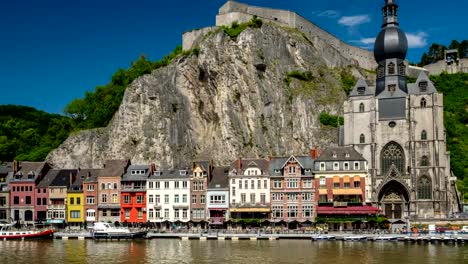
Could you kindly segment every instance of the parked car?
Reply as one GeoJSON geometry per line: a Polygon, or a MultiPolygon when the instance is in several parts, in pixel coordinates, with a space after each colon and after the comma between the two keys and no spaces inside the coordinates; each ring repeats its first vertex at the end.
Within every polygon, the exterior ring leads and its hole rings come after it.
{"type": "Polygon", "coordinates": [[[468,226],[463,226],[459,231],[459,233],[468,233],[468,226]]]}

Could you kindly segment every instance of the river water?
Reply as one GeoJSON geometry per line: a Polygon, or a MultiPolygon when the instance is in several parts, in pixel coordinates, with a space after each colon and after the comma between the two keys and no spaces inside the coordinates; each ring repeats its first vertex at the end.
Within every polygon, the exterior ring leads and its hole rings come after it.
{"type": "Polygon", "coordinates": [[[155,239],[151,240],[117,241],[67,240],[33,241],[0,241],[0,263],[32,264],[41,263],[192,263],[253,263],[257,264],[266,263],[320,263],[335,264],[350,263],[354,264],[367,263],[383,263],[402,264],[406,263],[423,264],[439,264],[468,263],[468,245],[438,244],[407,244],[400,242],[358,242],[298,240],[254,241],[243,240],[239,241],[219,241],[215,240],[201,241],[197,240],[183,241],[175,239],[155,239]]]}

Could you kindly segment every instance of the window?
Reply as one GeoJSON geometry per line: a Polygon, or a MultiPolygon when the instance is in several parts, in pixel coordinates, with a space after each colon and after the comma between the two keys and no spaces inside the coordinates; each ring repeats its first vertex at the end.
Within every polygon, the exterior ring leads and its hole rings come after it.
{"type": "Polygon", "coordinates": [[[112,183],[107,183],[107,189],[112,189],[112,183]]]}
{"type": "Polygon", "coordinates": [[[164,218],[168,219],[169,217],[169,209],[165,208],[167,209],[164,209],[164,218]]]}
{"type": "Polygon", "coordinates": [[[210,204],[224,204],[226,202],[225,199],[225,195],[211,195],[210,198],[210,204]]]}
{"type": "Polygon", "coordinates": [[[319,180],[320,188],[325,188],[326,186],[326,178],[323,176],[321,176],[319,180]]]}
{"type": "Polygon", "coordinates": [[[365,111],[365,108],[363,103],[360,103],[359,108],[359,112],[361,112],[361,113],[365,111]]]}
{"type": "Polygon", "coordinates": [[[255,204],[256,202],[256,197],[255,193],[251,193],[250,196],[250,202],[251,204],[255,204]]]}
{"type": "Polygon", "coordinates": [[[282,180],[273,180],[273,188],[276,189],[281,189],[282,187],[282,180]]]}
{"type": "Polygon", "coordinates": [[[142,195],[137,195],[136,198],[136,203],[139,204],[143,204],[144,202],[144,196],[142,195]]]}
{"type": "Polygon", "coordinates": [[[377,70],[377,78],[381,78],[384,77],[385,73],[384,72],[384,68],[383,66],[379,66],[377,70]]]}
{"type": "Polygon", "coordinates": [[[388,74],[391,75],[395,74],[395,64],[392,62],[391,61],[388,65],[388,74]]]}
{"type": "Polygon", "coordinates": [[[313,199],[313,194],[311,193],[306,192],[308,193],[302,193],[302,200],[305,201],[312,201],[313,199]]]}
{"type": "Polygon", "coordinates": [[[298,188],[298,179],[288,179],[286,180],[287,186],[287,188],[298,188]]]}
{"type": "Polygon", "coordinates": [[[361,134],[360,136],[360,140],[359,140],[361,144],[365,143],[365,138],[364,134],[361,134]]]}
{"type": "Polygon", "coordinates": [[[427,156],[422,156],[421,161],[421,166],[429,166],[429,160],[427,156]]]}
{"type": "MultiPolygon", "coordinates": [[[[47,205],[47,198],[42,198],[42,205],[47,205]]],[[[93,198],[94,198],[94,197],[93,196],[93,198]]]]}
{"type": "Polygon", "coordinates": [[[297,201],[298,199],[298,193],[288,193],[286,194],[287,196],[287,200],[290,201],[297,201]]]}
{"type": "Polygon", "coordinates": [[[333,188],[337,189],[340,188],[340,183],[338,182],[334,182],[333,184],[333,188]]]}
{"type": "Polygon", "coordinates": [[[276,206],[272,206],[272,212],[273,218],[282,218],[283,216],[283,206],[278,206],[274,205],[276,206]]]}
{"type": "Polygon", "coordinates": [[[420,92],[427,92],[428,82],[426,81],[422,81],[418,83],[418,86],[420,90],[420,92]]]}
{"type": "Polygon", "coordinates": [[[319,203],[324,203],[328,202],[327,195],[325,194],[323,195],[319,195],[319,203]]]}
{"type": "Polygon", "coordinates": [[[179,196],[180,195],[176,194],[174,196],[174,203],[179,203],[179,196]]]}
{"type": "Polygon", "coordinates": [[[155,204],[160,204],[161,202],[160,195],[155,195],[155,204]]]}
{"type": "Polygon", "coordinates": [[[160,182],[156,182],[154,183],[155,185],[155,189],[160,189],[160,182]]]}
{"type": "Polygon", "coordinates": [[[354,188],[360,188],[360,181],[354,181],[354,188]]]}
{"type": "Polygon", "coordinates": [[[246,195],[247,194],[243,193],[241,195],[241,203],[246,203],[246,195]]]}
{"type": "Polygon", "coordinates": [[[424,108],[425,106],[426,108],[427,102],[425,98],[424,98],[422,98],[420,102],[420,107],[424,108]]]}
{"type": "Polygon", "coordinates": [[[148,185],[148,189],[153,189],[154,187],[154,182],[149,182],[148,185]]]}
{"type": "Polygon", "coordinates": [[[182,203],[187,203],[187,194],[183,194],[182,199],[182,203]]]}
{"type": "Polygon", "coordinates": [[[325,171],[326,169],[326,167],[324,162],[321,162],[320,165],[320,171],[325,171]]]}
{"type": "Polygon", "coordinates": [[[87,211],[86,214],[87,217],[94,218],[95,216],[95,211],[87,211]]]}
{"type": "MultiPolygon", "coordinates": [[[[6,198],[4,197],[0,197],[0,206],[4,206],[5,204],[3,200],[6,198]]],[[[35,204],[40,205],[41,205],[41,198],[37,198],[37,203],[35,204]]]]}
{"type": "Polygon", "coordinates": [[[418,199],[432,199],[432,190],[431,183],[430,179],[426,176],[421,176],[421,177],[418,182],[418,199]]]}
{"type": "Polygon", "coordinates": [[[303,188],[312,188],[312,179],[304,179],[303,182],[303,188]]]}
{"type": "Polygon", "coordinates": [[[360,163],[358,162],[354,162],[354,170],[360,170],[360,163]]]}
{"type": "Polygon", "coordinates": [[[188,217],[188,210],[187,209],[183,209],[182,213],[182,217],[183,219],[187,219],[188,217]]]}
{"type": "Polygon", "coordinates": [[[334,162],[333,165],[333,170],[337,171],[338,169],[339,171],[339,163],[338,162],[334,162]]]}
{"type": "Polygon", "coordinates": [[[312,217],[313,215],[313,206],[311,205],[305,205],[303,206],[302,207],[302,217],[312,217]]]}
{"type": "Polygon", "coordinates": [[[291,218],[295,218],[299,215],[297,215],[298,207],[297,205],[291,205],[287,206],[288,213],[288,217],[291,218]]]}
{"type": "Polygon", "coordinates": [[[267,180],[265,180],[263,181],[264,185],[264,189],[267,189],[268,188],[268,184],[267,180]]]}
{"type": "Polygon", "coordinates": [[[197,196],[196,195],[192,195],[191,198],[191,202],[192,204],[196,204],[197,202],[197,196]]]}
{"type": "Polygon", "coordinates": [[[31,196],[26,196],[25,199],[25,204],[29,204],[27,205],[31,204],[31,196]]]}
{"type": "Polygon", "coordinates": [[[74,211],[70,211],[70,218],[76,218],[74,219],[79,218],[80,218],[80,211],[76,210],[72,210],[74,211]]]}
{"type": "Polygon", "coordinates": [[[81,205],[81,198],[79,197],[78,196],[76,202],[77,200],[76,204],[78,205],[81,205]]]}
{"type": "Polygon", "coordinates": [[[255,180],[251,180],[251,189],[255,189],[255,180]]]}
{"type": "Polygon", "coordinates": [[[427,140],[427,134],[426,130],[423,130],[421,133],[421,140],[427,140]]]}
{"type": "Polygon", "coordinates": [[[244,183],[245,189],[248,189],[248,180],[245,180],[244,183]]]}
{"type": "Polygon", "coordinates": [[[101,202],[103,203],[107,203],[107,194],[101,194],[101,202]]]}
{"type": "Polygon", "coordinates": [[[274,201],[283,201],[283,193],[272,193],[271,195],[271,199],[274,201]]]}
{"type": "Polygon", "coordinates": [[[88,185],[87,188],[88,191],[94,191],[94,185],[88,185]]]}
{"type": "Polygon", "coordinates": [[[392,84],[388,85],[388,90],[391,94],[392,93],[396,91],[396,85],[395,84],[392,84]]]}
{"type": "Polygon", "coordinates": [[[148,212],[148,218],[150,219],[154,219],[154,210],[153,209],[149,209],[148,212]]]}
{"type": "Polygon", "coordinates": [[[175,181],[174,184],[174,188],[177,189],[179,188],[179,181],[175,181]]]}
{"type": "Polygon", "coordinates": [[[124,195],[123,200],[125,205],[126,204],[130,204],[131,203],[131,199],[130,195],[124,195]]]}
{"type": "Polygon", "coordinates": [[[261,204],[265,204],[266,202],[266,194],[262,193],[261,195],[260,193],[260,200],[261,204]]]}
{"type": "Polygon", "coordinates": [[[344,162],[343,164],[344,166],[344,170],[349,170],[349,163],[348,162],[344,162]]]}
{"type": "Polygon", "coordinates": [[[402,174],[405,170],[405,155],[401,146],[394,142],[389,142],[383,149],[380,155],[381,173],[383,175],[385,175],[389,171],[391,166],[395,166],[397,170],[402,174]]]}
{"type": "Polygon", "coordinates": [[[261,181],[259,178],[257,181],[257,189],[261,189],[261,181]]]}
{"type": "Polygon", "coordinates": [[[345,188],[349,189],[350,187],[350,183],[348,182],[344,182],[344,188],[345,188]]]}
{"type": "Polygon", "coordinates": [[[291,174],[295,174],[296,168],[295,166],[290,166],[289,169],[289,173],[291,174]]]}
{"type": "Polygon", "coordinates": [[[165,189],[169,189],[169,182],[167,181],[164,182],[164,187],[165,189]]]}
{"type": "Polygon", "coordinates": [[[242,189],[243,181],[241,180],[239,180],[239,189],[242,189]]]}
{"type": "Polygon", "coordinates": [[[112,203],[119,203],[118,196],[117,194],[113,193],[112,196],[112,203]]]}
{"type": "Polygon", "coordinates": [[[179,209],[174,209],[174,218],[177,219],[180,217],[179,213],[179,209]]]}
{"type": "Polygon", "coordinates": [[[187,181],[183,181],[182,184],[182,186],[185,190],[188,186],[188,185],[187,181]]]}
{"type": "Polygon", "coordinates": [[[166,194],[164,197],[164,202],[165,204],[169,204],[169,195],[166,194]]]}
{"type": "Polygon", "coordinates": [[[201,195],[200,198],[200,202],[201,204],[205,204],[205,195],[201,195]]]}
{"type": "Polygon", "coordinates": [[[232,186],[232,196],[235,196],[236,195],[236,191],[235,186],[232,186]]]}
{"type": "Polygon", "coordinates": [[[114,183],[114,189],[117,190],[118,188],[118,183],[114,183]]]}
{"type": "Polygon", "coordinates": [[[143,213],[141,209],[138,209],[137,213],[138,211],[138,219],[143,219],[143,213]]]}
{"type": "Polygon", "coordinates": [[[148,198],[148,202],[149,204],[153,204],[154,202],[154,196],[153,195],[149,195],[148,198]]]}
{"type": "Polygon", "coordinates": [[[105,183],[102,183],[101,186],[101,190],[104,190],[105,188],[105,183]]]}

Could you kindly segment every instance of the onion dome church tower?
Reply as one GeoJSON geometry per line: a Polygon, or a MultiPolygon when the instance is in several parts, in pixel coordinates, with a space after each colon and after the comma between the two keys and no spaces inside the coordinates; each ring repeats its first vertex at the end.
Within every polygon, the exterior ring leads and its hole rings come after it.
{"type": "Polygon", "coordinates": [[[390,219],[413,219],[446,218],[459,211],[459,207],[455,185],[455,179],[450,172],[450,155],[446,148],[445,130],[443,120],[443,95],[438,92],[423,70],[415,83],[407,84],[405,60],[408,49],[406,34],[399,28],[398,5],[395,0],[386,0],[383,9],[383,24],[374,44],[374,55],[377,65],[376,87],[369,86],[364,79],[360,79],[350,93],[349,99],[344,103],[344,126],[340,131],[343,145],[352,146],[368,161],[368,175],[365,185],[365,202],[378,207],[390,219]]]}

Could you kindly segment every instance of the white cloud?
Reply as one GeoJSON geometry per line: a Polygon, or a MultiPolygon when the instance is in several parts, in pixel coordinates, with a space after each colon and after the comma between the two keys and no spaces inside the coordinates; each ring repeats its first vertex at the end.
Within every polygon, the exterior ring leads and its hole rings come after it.
{"type": "Polygon", "coordinates": [[[427,42],[428,34],[425,32],[419,32],[417,33],[406,33],[407,41],[408,39],[408,44],[409,48],[419,48],[427,46],[427,42]]]}
{"type": "Polygon", "coordinates": [[[349,27],[354,27],[363,24],[368,23],[372,20],[371,19],[369,15],[358,15],[354,16],[345,16],[341,17],[338,21],[339,24],[349,27]]]}
{"type": "Polygon", "coordinates": [[[338,11],[334,10],[327,10],[323,11],[316,15],[319,17],[338,18],[337,17],[341,14],[338,11]]]}
{"type": "Polygon", "coordinates": [[[358,42],[363,44],[366,45],[371,45],[371,44],[373,45],[375,41],[375,38],[363,38],[358,41],[358,42]]]}

